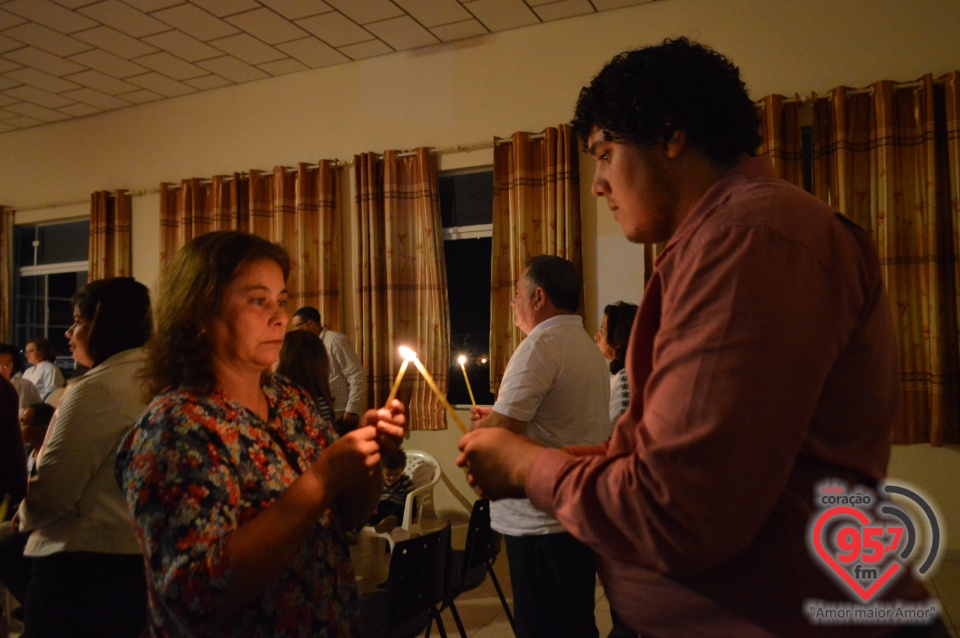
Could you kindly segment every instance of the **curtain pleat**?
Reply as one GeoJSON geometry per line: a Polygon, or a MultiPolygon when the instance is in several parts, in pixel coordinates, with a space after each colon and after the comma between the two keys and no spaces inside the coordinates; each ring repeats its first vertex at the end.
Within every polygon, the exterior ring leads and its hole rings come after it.
{"type": "MultiPolygon", "coordinates": [[[[446,393],[450,361],[449,350],[450,328],[436,158],[427,148],[419,148],[413,153],[385,152],[382,160],[369,153],[354,157],[354,175],[356,188],[355,213],[358,236],[358,285],[355,311],[358,329],[357,346],[370,378],[369,405],[384,405],[401,359],[397,348],[404,344],[414,350],[442,392],[446,393]]],[[[433,430],[446,429],[446,417],[443,405],[420,375],[408,376],[408,411],[411,429],[433,430]]]]}
{"type": "Polygon", "coordinates": [[[324,325],[339,332],[342,319],[340,288],[340,253],[341,237],[337,204],[337,171],[333,160],[321,160],[317,166],[301,163],[295,169],[281,166],[275,167],[272,172],[250,170],[250,208],[251,232],[283,246],[290,253],[292,264],[288,285],[288,307],[292,310],[307,305],[318,308],[324,325]]]}
{"type": "Polygon", "coordinates": [[[13,286],[14,260],[13,254],[14,248],[14,210],[0,205],[0,299],[5,300],[0,306],[0,340],[7,343],[12,343],[13,306],[14,294],[13,286]]]}
{"type": "Polygon", "coordinates": [[[813,182],[816,195],[869,231],[876,243],[898,333],[901,361],[901,404],[894,432],[895,443],[960,443],[960,353],[958,346],[958,223],[958,135],[956,74],[951,74],[942,85],[936,85],[929,74],[914,84],[899,86],[890,81],[877,82],[867,91],[854,91],[840,86],[823,97],[813,97],[813,182]]]}
{"type": "Polygon", "coordinates": [[[340,256],[341,236],[338,212],[337,169],[334,160],[321,160],[318,165],[299,163],[296,169],[278,166],[271,171],[250,170],[249,174],[235,173],[230,176],[214,176],[209,180],[185,179],[178,185],[163,183],[160,188],[161,246],[161,264],[177,250],[196,235],[215,230],[243,230],[283,246],[291,256],[291,272],[288,280],[289,306],[292,310],[308,304],[319,309],[324,325],[339,331],[342,318],[340,287],[340,256]]]}
{"type": "Polygon", "coordinates": [[[768,95],[759,102],[758,113],[760,117],[762,142],[758,154],[770,157],[776,172],[781,178],[803,188],[802,139],[800,113],[801,102],[799,98],[787,99],[781,95],[768,95]]]}
{"type": "Polygon", "coordinates": [[[160,183],[160,243],[161,267],[181,247],[194,237],[207,232],[218,230],[239,230],[250,231],[248,176],[240,172],[229,176],[217,175],[206,181],[198,178],[183,179],[179,186],[167,183],[160,183]]]}
{"type": "Polygon", "coordinates": [[[496,392],[500,385],[507,362],[523,337],[521,331],[515,327],[511,302],[515,293],[515,284],[529,258],[540,255],[555,255],[568,259],[582,272],[581,226],[579,202],[579,157],[576,137],[566,124],[556,128],[548,128],[538,135],[521,132],[514,133],[509,141],[495,139],[494,162],[494,196],[491,278],[491,317],[490,352],[491,390],[496,392]]]}
{"type": "Polygon", "coordinates": [[[124,190],[117,190],[112,193],[108,191],[99,191],[92,194],[91,203],[89,253],[89,281],[112,277],[129,277],[131,272],[131,196],[124,190]]]}

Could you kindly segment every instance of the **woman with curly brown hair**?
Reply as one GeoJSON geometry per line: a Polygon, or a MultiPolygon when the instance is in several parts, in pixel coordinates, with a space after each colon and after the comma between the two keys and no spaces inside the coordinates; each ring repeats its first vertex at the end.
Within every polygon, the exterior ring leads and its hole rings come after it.
{"type": "Polygon", "coordinates": [[[379,465],[381,453],[396,450],[404,433],[401,403],[365,414],[362,427],[337,440],[331,424],[318,417],[306,392],[268,369],[277,361],[287,324],[287,288],[290,260],[283,248],[243,232],[225,231],[199,235],[184,246],[161,276],[156,307],[156,332],[148,347],[147,381],[155,397],[125,445],[116,466],[146,559],[150,635],[261,636],[351,636],[359,634],[358,599],[345,531],[366,521],[376,507],[383,484],[379,465]]]}

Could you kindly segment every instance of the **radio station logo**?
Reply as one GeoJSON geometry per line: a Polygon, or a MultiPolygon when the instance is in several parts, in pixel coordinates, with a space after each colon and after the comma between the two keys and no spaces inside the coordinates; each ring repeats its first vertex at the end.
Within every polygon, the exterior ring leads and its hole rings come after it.
{"type": "Polygon", "coordinates": [[[881,485],[876,493],[861,486],[850,488],[840,480],[829,480],[816,485],[814,496],[815,512],[809,525],[808,544],[812,556],[851,598],[853,604],[835,601],[807,601],[805,612],[812,623],[878,623],[923,624],[932,622],[939,614],[936,601],[910,602],[872,602],[916,565],[917,574],[925,575],[935,566],[942,535],[937,517],[932,506],[913,489],[890,484],[881,485]],[[923,514],[912,515],[885,495],[898,495],[909,502],[923,514]],[[930,546],[926,557],[910,557],[918,547],[918,538],[930,546]]]}

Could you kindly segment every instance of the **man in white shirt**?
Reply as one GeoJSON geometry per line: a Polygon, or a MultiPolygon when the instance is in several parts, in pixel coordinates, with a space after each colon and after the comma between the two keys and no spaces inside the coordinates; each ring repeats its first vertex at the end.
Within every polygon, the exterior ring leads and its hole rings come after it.
{"type": "Polygon", "coordinates": [[[0,374],[13,385],[17,393],[21,410],[37,402],[41,402],[42,398],[34,384],[22,377],[22,367],[17,348],[3,342],[0,346],[0,374]]]}
{"type": "Polygon", "coordinates": [[[52,394],[66,384],[63,374],[55,364],[56,356],[55,350],[51,341],[44,337],[39,337],[27,342],[24,352],[28,361],[32,365],[23,374],[24,378],[34,384],[43,401],[47,401],[52,394]]]}
{"type": "MultiPolygon", "coordinates": [[[[474,427],[503,427],[551,448],[599,444],[608,438],[612,429],[608,415],[610,384],[606,364],[578,314],[582,279],[572,263],[557,256],[541,256],[530,259],[518,281],[513,304],[516,325],[527,337],[510,357],[494,408],[473,408],[474,427]]],[[[573,538],[558,521],[533,507],[528,499],[504,499],[491,502],[491,527],[505,535],[514,601],[517,638],[536,636],[567,636],[579,638],[599,635],[594,619],[596,558],[593,551],[573,538]]]]}
{"type": "Polygon", "coordinates": [[[354,348],[346,335],[330,330],[322,325],[320,313],[315,307],[305,306],[298,309],[291,318],[291,326],[295,329],[305,330],[320,337],[327,351],[330,362],[330,389],[333,396],[333,409],[335,417],[335,428],[341,435],[354,429],[364,409],[367,382],[366,375],[361,362],[354,348]]]}

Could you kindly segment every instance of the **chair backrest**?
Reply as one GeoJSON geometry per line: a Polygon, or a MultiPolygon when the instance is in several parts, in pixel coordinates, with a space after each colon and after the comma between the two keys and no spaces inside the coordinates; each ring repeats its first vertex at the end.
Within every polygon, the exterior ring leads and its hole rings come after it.
{"type": "Polygon", "coordinates": [[[426,612],[433,613],[442,602],[444,595],[446,567],[446,560],[450,542],[450,529],[448,524],[440,530],[395,543],[391,558],[387,586],[389,605],[386,616],[387,627],[395,627],[426,612]]]}
{"type": "Polygon", "coordinates": [[[426,452],[415,450],[406,450],[407,461],[405,469],[405,473],[410,477],[414,487],[413,492],[414,496],[413,507],[408,511],[405,507],[404,518],[400,526],[408,530],[411,523],[416,523],[420,521],[424,510],[428,513],[433,514],[433,496],[432,487],[440,482],[441,474],[440,464],[434,456],[426,452]]]}
{"type": "Polygon", "coordinates": [[[491,529],[490,518],[490,499],[478,499],[474,504],[471,514],[464,552],[465,552],[464,565],[462,571],[464,578],[470,570],[480,565],[491,565],[500,553],[502,542],[502,534],[491,529]]]}

